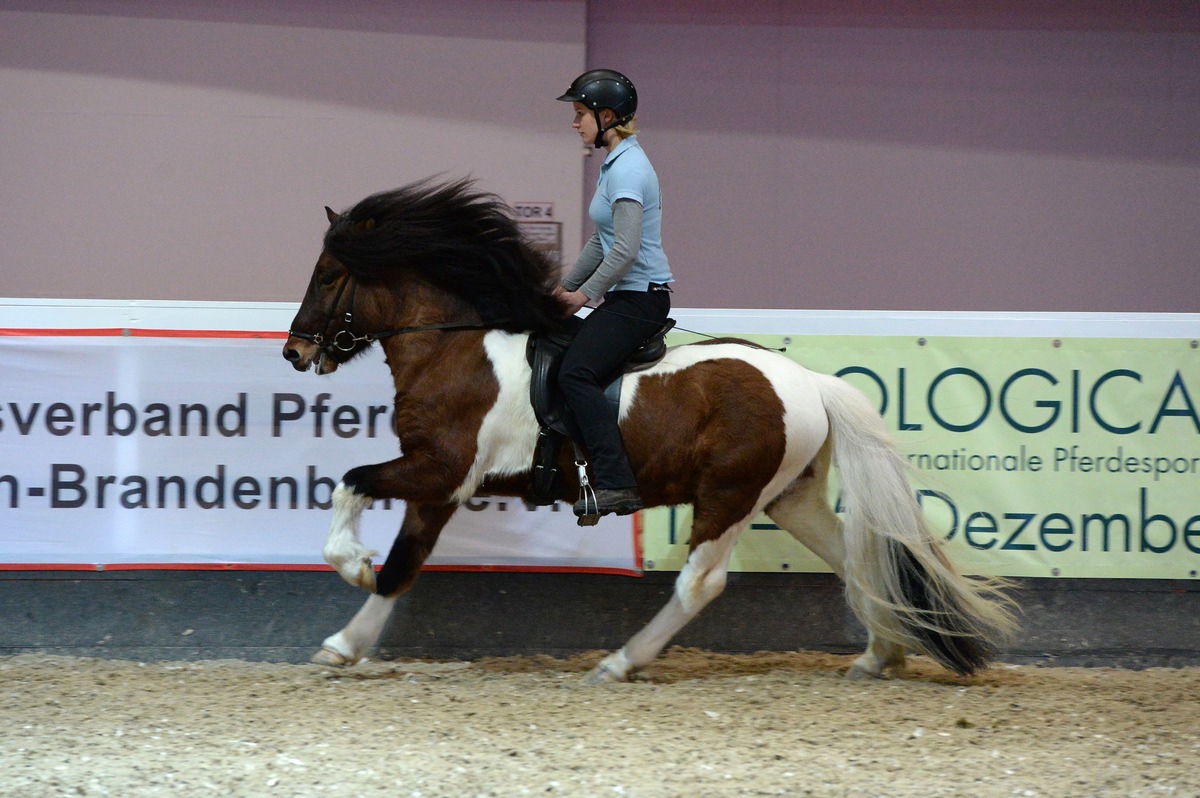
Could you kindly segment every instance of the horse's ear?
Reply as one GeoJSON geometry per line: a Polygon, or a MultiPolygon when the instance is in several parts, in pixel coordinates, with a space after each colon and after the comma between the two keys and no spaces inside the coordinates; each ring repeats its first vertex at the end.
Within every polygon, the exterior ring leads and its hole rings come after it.
{"type": "Polygon", "coordinates": [[[340,218],[338,214],[333,211],[330,207],[326,206],[325,207],[326,214],[328,219],[331,224],[336,223],[340,218]]]}

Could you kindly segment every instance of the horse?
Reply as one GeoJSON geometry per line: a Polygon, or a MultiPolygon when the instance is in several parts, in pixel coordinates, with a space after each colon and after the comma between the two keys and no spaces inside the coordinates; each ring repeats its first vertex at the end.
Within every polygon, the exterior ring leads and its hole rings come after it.
{"type": "MultiPolygon", "coordinates": [[[[400,450],[395,460],[350,468],[332,492],[333,516],[322,555],[344,580],[372,594],[345,627],[325,640],[312,661],[328,665],[354,664],[372,651],[398,598],[411,587],[443,528],[459,506],[474,496],[526,496],[539,427],[530,404],[529,336],[551,333],[562,325],[563,311],[554,295],[560,267],[529,246],[504,200],[465,179],[440,182],[431,178],[367,197],[341,213],[325,208],[330,227],[282,352],[296,370],[329,374],[375,344],[381,345],[394,382],[394,427],[400,450]],[[378,574],[359,536],[360,514],[376,499],[403,499],[406,510],[397,536],[378,574]]],[[[675,634],[725,589],[730,554],[739,536],[761,512],[827,563],[843,582],[846,600],[869,634],[867,647],[847,671],[851,678],[881,678],[904,668],[906,651],[922,652],[953,672],[967,676],[989,665],[1016,628],[1006,581],[962,575],[941,549],[908,483],[908,468],[871,400],[843,379],[810,371],[778,353],[735,338],[669,347],[657,364],[624,376],[619,403],[619,428],[646,507],[691,504],[694,511],[688,557],[666,606],[619,650],[604,657],[587,679],[596,683],[625,681],[653,661],[675,634]],[[840,468],[842,517],[829,504],[830,465],[840,468]]],[[[573,501],[581,482],[568,451],[562,452],[562,501],[573,501]]]]}

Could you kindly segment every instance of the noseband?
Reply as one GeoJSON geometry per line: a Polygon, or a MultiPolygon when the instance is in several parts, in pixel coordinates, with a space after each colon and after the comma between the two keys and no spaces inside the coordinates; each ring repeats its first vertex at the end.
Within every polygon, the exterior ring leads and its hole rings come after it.
{"type": "Polygon", "coordinates": [[[349,329],[353,322],[353,307],[357,284],[352,275],[347,275],[340,285],[338,289],[321,332],[309,333],[289,329],[289,336],[312,342],[322,349],[333,348],[345,353],[352,352],[359,343],[371,344],[375,341],[403,334],[437,330],[448,331],[490,329],[488,325],[477,322],[451,322],[407,327],[379,332],[356,335],[349,329]],[[348,284],[350,288],[347,305],[343,320],[343,328],[334,333],[331,339],[327,339],[325,334],[333,324],[342,297],[348,284]]]}

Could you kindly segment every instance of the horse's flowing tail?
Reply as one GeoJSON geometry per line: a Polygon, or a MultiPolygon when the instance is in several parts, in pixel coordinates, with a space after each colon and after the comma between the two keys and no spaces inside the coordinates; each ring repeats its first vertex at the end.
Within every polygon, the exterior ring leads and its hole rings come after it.
{"type": "Polygon", "coordinates": [[[835,464],[839,467],[844,513],[843,534],[846,551],[844,574],[849,605],[874,635],[925,653],[947,668],[964,675],[986,667],[1017,628],[1003,580],[965,577],[958,572],[939,547],[907,481],[908,465],[895,447],[877,410],[862,393],[838,378],[821,378],[820,393],[830,422],[835,464]]]}

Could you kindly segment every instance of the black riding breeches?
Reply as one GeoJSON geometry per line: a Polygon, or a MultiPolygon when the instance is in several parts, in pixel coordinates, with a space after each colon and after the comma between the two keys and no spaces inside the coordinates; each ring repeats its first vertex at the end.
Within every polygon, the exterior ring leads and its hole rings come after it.
{"type": "Polygon", "coordinates": [[[593,467],[596,488],[617,489],[636,487],[636,481],[626,455],[616,416],[604,395],[604,388],[616,378],[627,358],[664,325],[670,310],[670,294],[665,290],[613,291],[606,294],[604,303],[587,316],[564,356],[558,375],[558,384],[571,410],[593,467]]]}

